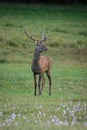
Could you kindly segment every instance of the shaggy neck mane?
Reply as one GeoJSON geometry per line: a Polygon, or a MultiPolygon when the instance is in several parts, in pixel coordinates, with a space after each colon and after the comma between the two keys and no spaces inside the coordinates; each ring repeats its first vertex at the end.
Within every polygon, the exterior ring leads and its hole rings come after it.
{"type": "Polygon", "coordinates": [[[32,65],[32,71],[37,74],[41,73],[40,72],[40,68],[38,63],[40,58],[40,53],[38,52],[36,52],[35,51],[33,60],[32,65]]]}

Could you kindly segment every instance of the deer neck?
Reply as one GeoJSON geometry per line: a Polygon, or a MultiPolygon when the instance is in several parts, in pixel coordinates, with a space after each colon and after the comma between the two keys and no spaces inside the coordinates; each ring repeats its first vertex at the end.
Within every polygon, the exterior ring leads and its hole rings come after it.
{"type": "Polygon", "coordinates": [[[40,57],[40,53],[36,52],[34,54],[34,60],[33,58],[35,65],[39,65],[38,64],[40,57]]]}
{"type": "Polygon", "coordinates": [[[39,60],[41,55],[40,54],[40,53],[35,51],[34,54],[32,65],[32,71],[35,73],[39,74],[40,72],[39,60]]]}

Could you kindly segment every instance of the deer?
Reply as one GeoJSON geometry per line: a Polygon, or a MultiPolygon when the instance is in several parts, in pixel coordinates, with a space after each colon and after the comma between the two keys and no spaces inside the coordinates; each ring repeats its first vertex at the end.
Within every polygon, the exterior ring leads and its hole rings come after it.
{"type": "Polygon", "coordinates": [[[49,84],[49,95],[51,95],[51,86],[52,82],[51,77],[51,73],[52,59],[48,56],[41,55],[41,53],[48,50],[46,46],[45,45],[45,44],[47,40],[47,38],[44,34],[44,32],[42,32],[42,36],[41,40],[39,40],[33,37],[34,36],[29,34],[31,33],[27,33],[26,29],[25,31],[25,35],[30,39],[35,42],[35,47],[34,54],[31,67],[33,73],[34,81],[34,88],[35,86],[34,93],[35,97],[37,94],[37,84],[38,86],[38,91],[39,95],[42,95],[42,91],[45,83],[44,74],[45,72],[48,78],[49,84]],[[37,74],[38,76],[38,84],[37,81],[37,74]]]}

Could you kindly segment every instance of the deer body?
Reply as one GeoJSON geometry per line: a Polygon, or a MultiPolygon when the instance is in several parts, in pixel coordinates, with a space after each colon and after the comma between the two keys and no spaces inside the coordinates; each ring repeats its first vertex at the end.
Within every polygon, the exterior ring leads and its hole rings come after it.
{"type": "MultiPolygon", "coordinates": [[[[44,40],[40,41],[37,40],[37,42],[35,39],[36,44],[34,54],[34,55],[31,68],[33,73],[34,79],[34,84],[35,88],[34,95],[38,94],[37,93],[37,83],[36,79],[37,75],[39,76],[38,83],[38,91],[40,96],[42,93],[42,92],[45,82],[43,74],[46,73],[49,81],[49,95],[51,95],[51,73],[50,75],[51,66],[52,62],[50,57],[46,56],[41,56],[41,53],[45,51],[47,51],[47,49],[44,44],[42,44],[44,40]],[[42,83],[42,88],[41,86],[42,83]]],[[[34,40],[32,37],[33,36],[30,36],[25,32],[26,35],[33,40],[34,40]]]]}

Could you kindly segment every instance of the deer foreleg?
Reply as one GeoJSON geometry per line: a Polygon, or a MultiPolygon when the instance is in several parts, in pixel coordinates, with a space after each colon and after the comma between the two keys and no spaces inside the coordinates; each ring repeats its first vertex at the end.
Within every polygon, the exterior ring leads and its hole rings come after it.
{"type": "Polygon", "coordinates": [[[37,85],[36,78],[36,74],[34,74],[34,84],[35,88],[34,95],[36,96],[37,85]]]}
{"type": "Polygon", "coordinates": [[[40,88],[41,80],[41,75],[39,75],[38,86],[38,90],[40,96],[41,94],[40,88]]]}

